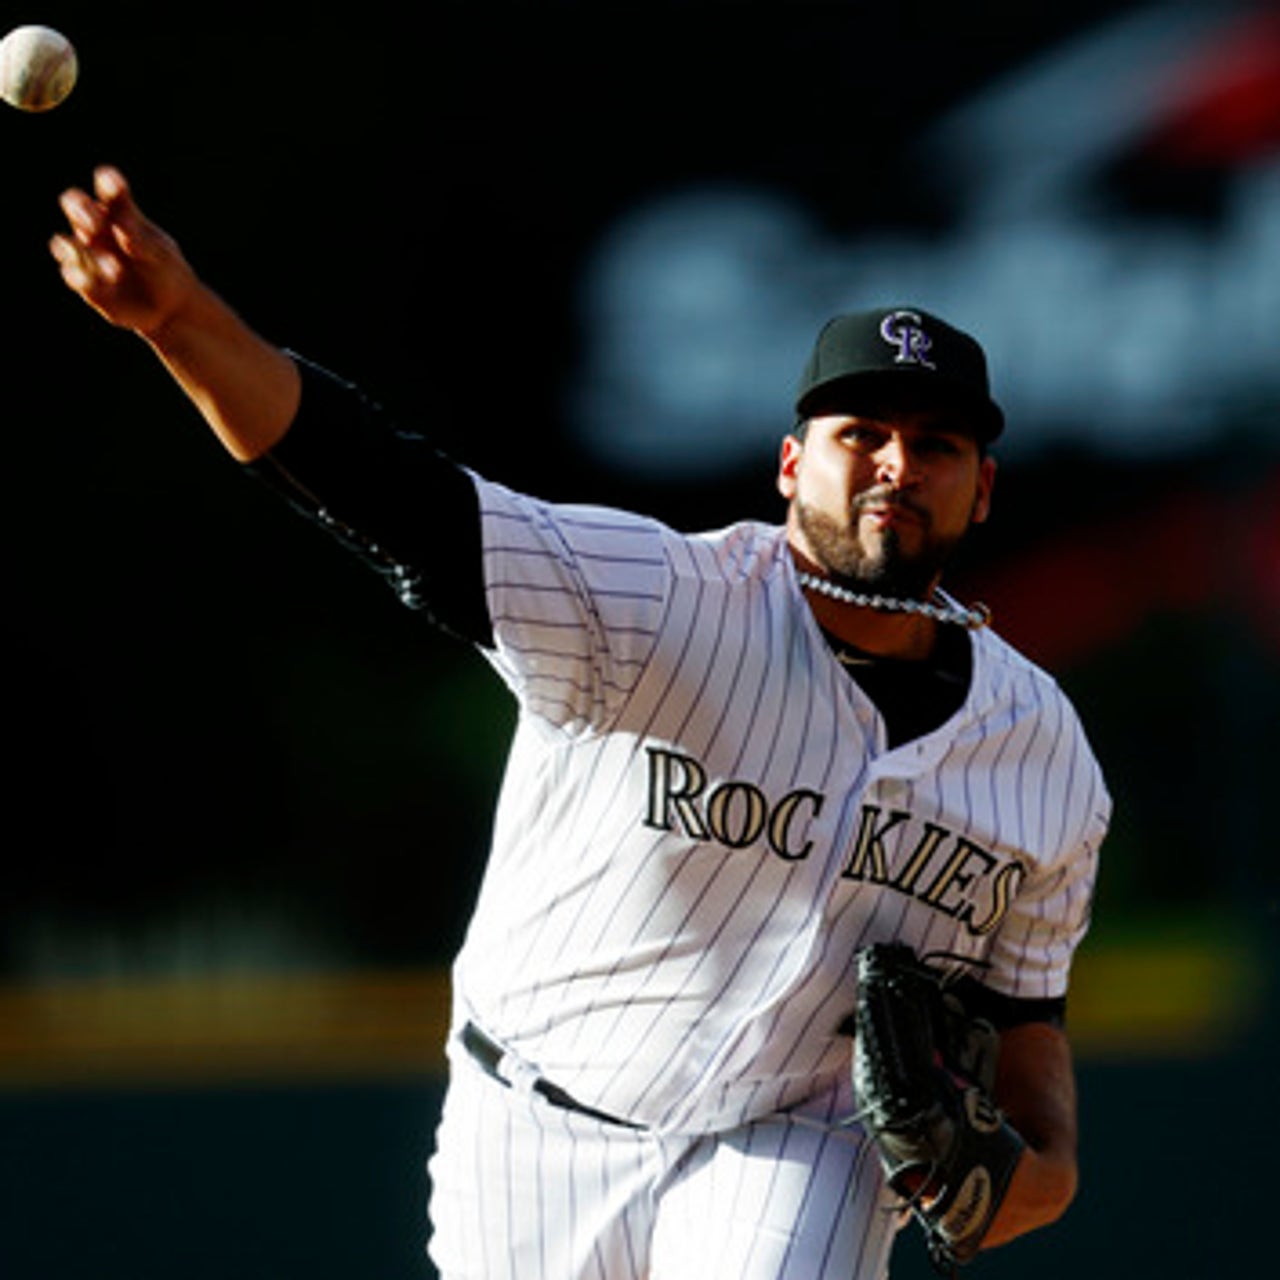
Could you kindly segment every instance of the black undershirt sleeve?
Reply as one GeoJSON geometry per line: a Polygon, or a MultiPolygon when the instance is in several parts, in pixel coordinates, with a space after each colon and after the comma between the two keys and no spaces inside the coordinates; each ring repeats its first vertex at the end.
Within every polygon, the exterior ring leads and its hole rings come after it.
{"type": "Polygon", "coordinates": [[[954,985],[953,989],[971,1015],[988,1019],[997,1030],[1003,1031],[1015,1026],[1032,1022],[1046,1022],[1061,1028],[1065,1025],[1066,997],[1038,999],[1017,998],[1000,993],[971,977],[961,977],[954,985]]]}
{"type": "Polygon", "coordinates": [[[286,435],[270,452],[244,467],[308,518],[325,528],[387,580],[407,606],[425,611],[440,627],[486,648],[494,643],[484,593],[478,496],[472,478],[421,434],[398,425],[385,408],[352,384],[290,352],[303,377],[300,408],[286,435]]]}

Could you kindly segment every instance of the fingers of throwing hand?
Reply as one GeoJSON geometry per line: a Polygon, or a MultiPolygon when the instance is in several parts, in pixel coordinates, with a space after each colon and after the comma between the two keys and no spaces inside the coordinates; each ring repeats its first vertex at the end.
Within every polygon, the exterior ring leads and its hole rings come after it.
{"type": "Polygon", "coordinates": [[[194,278],[174,240],[140,212],[121,173],[106,165],[95,171],[91,195],[76,187],[63,192],[59,202],[68,224],[66,230],[50,239],[49,246],[66,284],[113,324],[143,333],[151,332],[171,318],[194,291],[194,278]]]}
{"type": "Polygon", "coordinates": [[[90,242],[86,243],[73,236],[57,235],[52,238],[49,245],[50,251],[59,265],[63,279],[68,286],[95,305],[101,305],[112,291],[118,288],[124,276],[123,264],[117,255],[90,242]]]}
{"type": "Polygon", "coordinates": [[[143,215],[134,201],[128,183],[118,170],[108,165],[96,170],[94,176],[94,191],[105,219],[105,228],[110,234],[115,244],[125,255],[145,261],[155,261],[163,254],[169,239],[143,215]]]}
{"type": "Polygon", "coordinates": [[[94,189],[97,200],[78,188],[67,189],[58,200],[67,222],[70,234],[55,235],[49,242],[50,251],[59,265],[64,282],[98,309],[106,311],[113,305],[125,278],[128,258],[136,256],[129,246],[140,237],[129,225],[140,221],[122,176],[110,169],[101,169],[95,173],[94,189]]]}
{"type": "Polygon", "coordinates": [[[73,239],[63,235],[56,235],[49,242],[50,251],[59,265],[63,279],[73,289],[80,292],[89,286],[90,278],[79,247],[73,239]]]}
{"type": "Polygon", "coordinates": [[[123,199],[130,199],[130,191],[128,183],[123,174],[115,166],[103,165],[95,169],[93,177],[95,193],[105,206],[123,199]]]}
{"type": "MultiPolygon", "coordinates": [[[[94,188],[96,199],[75,187],[61,194],[59,204],[77,241],[92,250],[144,261],[156,261],[166,248],[166,237],[143,216],[133,201],[124,177],[113,169],[105,168],[95,172],[94,188]]],[[[117,273],[120,264],[115,262],[117,273]]]]}
{"type": "Polygon", "coordinates": [[[62,194],[59,200],[60,207],[76,239],[82,244],[87,245],[102,237],[104,226],[103,210],[84,192],[75,187],[62,194]]]}

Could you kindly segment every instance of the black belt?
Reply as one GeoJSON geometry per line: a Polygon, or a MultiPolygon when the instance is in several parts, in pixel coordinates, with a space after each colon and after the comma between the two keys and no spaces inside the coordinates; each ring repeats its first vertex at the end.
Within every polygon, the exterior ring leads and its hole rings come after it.
{"type": "MultiPolygon", "coordinates": [[[[461,1040],[464,1047],[473,1060],[492,1078],[507,1088],[512,1084],[499,1073],[499,1065],[506,1051],[472,1022],[468,1021],[462,1029],[461,1040]]],[[[601,1112],[577,1101],[553,1083],[538,1077],[531,1087],[550,1104],[561,1109],[582,1114],[610,1124],[636,1129],[644,1126],[601,1112]]]]}

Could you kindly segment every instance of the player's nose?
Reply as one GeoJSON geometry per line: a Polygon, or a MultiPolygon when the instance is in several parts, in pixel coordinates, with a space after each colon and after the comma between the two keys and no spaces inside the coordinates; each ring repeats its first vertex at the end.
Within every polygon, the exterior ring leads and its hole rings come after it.
{"type": "Polygon", "coordinates": [[[918,467],[913,453],[905,439],[899,434],[895,432],[886,439],[877,452],[875,460],[877,480],[881,483],[901,487],[917,479],[918,467]]]}

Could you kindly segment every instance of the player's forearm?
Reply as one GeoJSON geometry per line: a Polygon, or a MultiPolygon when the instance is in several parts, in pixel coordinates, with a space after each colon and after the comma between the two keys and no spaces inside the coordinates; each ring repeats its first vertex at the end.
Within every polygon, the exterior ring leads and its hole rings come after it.
{"type": "Polygon", "coordinates": [[[297,412],[301,393],[300,376],[292,359],[254,332],[226,303],[204,285],[193,288],[184,306],[158,329],[142,335],[230,453],[242,462],[259,458],[283,438],[297,412]]]}
{"type": "Polygon", "coordinates": [[[1073,1200],[1078,1186],[1076,1092],[1069,1044],[1063,1031],[1047,1023],[1033,1023],[1009,1029],[1003,1034],[997,1086],[998,1102],[1027,1144],[1000,1209],[984,1241],[984,1247],[994,1247],[1059,1219],[1073,1200]]]}

